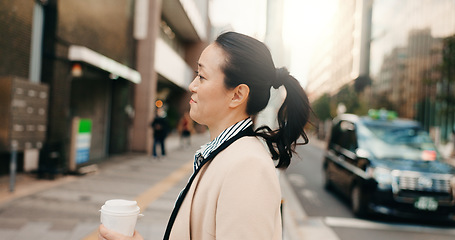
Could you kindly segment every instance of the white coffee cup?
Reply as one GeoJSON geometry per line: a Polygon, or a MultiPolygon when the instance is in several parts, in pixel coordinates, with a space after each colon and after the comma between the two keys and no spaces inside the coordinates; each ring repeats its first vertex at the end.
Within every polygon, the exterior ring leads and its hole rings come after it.
{"type": "Polygon", "coordinates": [[[133,236],[135,227],[138,217],[143,215],[140,214],[140,209],[137,205],[136,201],[125,200],[121,199],[113,199],[105,202],[100,211],[101,213],[100,218],[101,222],[106,228],[110,229],[127,236],[133,236]]]}

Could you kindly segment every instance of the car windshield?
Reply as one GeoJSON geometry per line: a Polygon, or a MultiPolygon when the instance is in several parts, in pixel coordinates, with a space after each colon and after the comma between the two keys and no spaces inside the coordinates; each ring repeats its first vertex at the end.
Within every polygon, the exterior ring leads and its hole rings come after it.
{"type": "Polygon", "coordinates": [[[382,159],[398,159],[431,161],[438,160],[442,160],[442,156],[438,152],[428,133],[421,128],[413,125],[408,126],[387,124],[382,125],[376,124],[362,124],[357,127],[359,147],[367,150],[377,158],[382,159]]]}

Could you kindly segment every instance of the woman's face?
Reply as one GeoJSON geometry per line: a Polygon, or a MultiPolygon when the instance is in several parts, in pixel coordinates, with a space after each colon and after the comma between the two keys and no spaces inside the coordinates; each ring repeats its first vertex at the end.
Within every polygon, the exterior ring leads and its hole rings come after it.
{"type": "Polygon", "coordinates": [[[218,122],[220,122],[226,115],[231,98],[229,94],[229,90],[225,88],[224,79],[224,74],[221,68],[226,59],[226,56],[223,50],[216,44],[211,44],[203,51],[199,59],[198,64],[197,76],[188,87],[192,94],[190,102],[190,115],[192,119],[200,124],[207,125],[209,128],[218,122]]]}

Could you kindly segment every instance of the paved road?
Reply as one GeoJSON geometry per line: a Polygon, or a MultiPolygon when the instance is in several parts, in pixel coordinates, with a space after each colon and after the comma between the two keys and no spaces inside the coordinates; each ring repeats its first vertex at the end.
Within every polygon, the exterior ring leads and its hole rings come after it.
{"type": "Polygon", "coordinates": [[[338,195],[334,193],[328,192],[323,189],[322,161],[323,153],[320,147],[313,145],[300,146],[296,149],[301,158],[300,160],[295,159],[288,170],[286,172],[286,176],[291,184],[307,216],[307,221],[319,225],[324,225],[329,228],[331,232],[341,240],[354,240],[358,239],[381,240],[387,239],[392,240],[410,239],[421,240],[435,239],[440,240],[451,239],[455,239],[455,228],[452,226],[436,226],[425,223],[418,223],[409,221],[393,219],[375,218],[368,220],[356,219],[351,212],[349,206],[349,202],[338,195]]]}

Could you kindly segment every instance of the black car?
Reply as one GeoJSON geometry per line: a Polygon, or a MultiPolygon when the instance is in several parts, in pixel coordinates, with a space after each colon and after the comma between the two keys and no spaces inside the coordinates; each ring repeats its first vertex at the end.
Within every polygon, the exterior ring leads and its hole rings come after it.
{"type": "Polygon", "coordinates": [[[326,189],[336,189],[351,200],[352,211],[359,217],[364,217],[371,213],[377,213],[408,218],[449,221],[455,220],[455,168],[444,161],[427,132],[415,121],[395,118],[393,114],[375,111],[369,116],[361,117],[350,114],[344,114],[337,117],[333,120],[332,129],[323,165],[326,189]]]}

